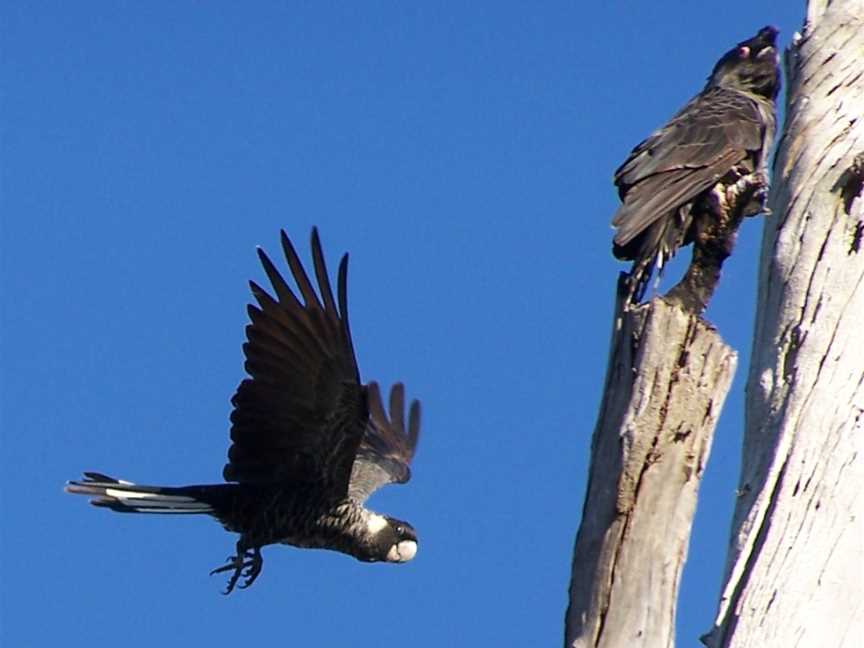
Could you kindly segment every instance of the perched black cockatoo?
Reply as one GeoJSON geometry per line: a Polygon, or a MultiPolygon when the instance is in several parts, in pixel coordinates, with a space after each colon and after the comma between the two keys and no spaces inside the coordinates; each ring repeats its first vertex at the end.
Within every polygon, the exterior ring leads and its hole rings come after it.
{"type": "MultiPolygon", "coordinates": [[[[622,204],[612,219],[614,229],[613,252],[617,258],[634,261],[628,281],[630,299],[639,302],[653,270],[660,270],[678,248],[691,242],[700,218],[711,218],[711,211],[705,197],[719,183],[732,182],[748,174],[763,173],[775,128],[775,99],[781,86],[776,45],[777,30],[769,26],[761,29],[755,36],[736,45],[717,62],[703,90],[686,104],[671,120],[638,145],[616,172],[614,178],[622,204]]],[[[751,214],[760,211],[759,205],[751,214]]]]}
{"type": "Polygon", "coordinates": [[[299,292],[295,293],[261,249],[258,254],[276,295],[272,296],[251,281],[256,304],[248,307],[251,323],[246,327],[245,367],[250,377],[241,382],[234,396],[230,448],[223,478],[234,483],[172,487],[140,485],[92,472],[66,485],[67,492],[90,496],[92,504],[124,513],[203,514],[215,517],[228,530],[240,534],[235,555],[213,573],[231,571],[227,594],[243,576],[241,588],[250,586],[262,569],[261,547],[272,543],[339,551],[363,561],[401,563],[413,559],[417,549],[417,535],[409,523],[366,509],[365,500],[382,485],[407,482],[420,428],[420,405],[413,400],[406,415],[404,388],[398,382],[390,391],[389,410],[385,410],[377,383],[361,384],[348,322],[347,301],[347,253],[339,264],[337,293],[334,299],[317,231],[313,229],[311,244],[316,291],[287,236],[282,232],[282,248],[299,292]]]}

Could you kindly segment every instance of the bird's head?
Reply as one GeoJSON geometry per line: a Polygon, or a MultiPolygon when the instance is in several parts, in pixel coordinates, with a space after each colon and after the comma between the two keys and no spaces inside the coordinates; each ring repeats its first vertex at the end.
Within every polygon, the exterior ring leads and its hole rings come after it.
{"type": "Polygon", "coordinates": [[[753,37],[740,43],[726,53],[715,66],[708,80],[708,87],[720,86],[753,93],[774,100],[780,90],[780,71],[778,65],[779,60],[776,45],[777,29],[771,26],[765,26],[753,37]]]}
{"type": "Polygon", "coordinates": [[[372,513],[366,525],[375,550],[375,560],[398,563],[410,561],[417,554],[417,536],[413,527],[406,522],[393,518],[372,513]]]}

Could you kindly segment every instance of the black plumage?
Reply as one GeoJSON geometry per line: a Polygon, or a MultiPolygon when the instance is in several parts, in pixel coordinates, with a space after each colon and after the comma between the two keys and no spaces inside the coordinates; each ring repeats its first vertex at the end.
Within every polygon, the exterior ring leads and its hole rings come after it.
{"type": "Polygon", "coordinates": [[[733,183],[750,174],[764,175],[764,167],[775,129],[774,101],[781,85],[775,45],[777,30],[766,26],[755,36],[738,44],[724,55],[715,66],[703,90],[691,100],[667,123],[638,145],[616,172],[614,178],[622,204],[611,221],[614,228],[613,253],[617,258],[634,261],[629,280],[631,298],[639,300],[654,268],[660,270],[678,248],[696,239],[700,217],[712,218],[712,210],[706,196],[720,183],[733,183]]]}
{"type": "Polygon", "coordinates": [[[372,512],[363,505],[370,494],[387,483],[407,483],[420,429],[420,405],[415,399],[410,405],[406,430],[404,387],[398,383],[391,389],[388,415],[376,383],[361,385],[347,315],[347,253],[339,264],[336,300],[331,288],[317,231],[313,229],[311,243],[314,273],[320,293],[316,293],[288,237],[282,232],[282,248],[298,289],[299,300],[264,252],[258,252],[276,297],[250,281],[257,305],[247,307],[251,323],[246,327],[245,368],[250,377],[241,382],[233,399],[231,445],[223,475],[231,483],[180,487],[141,486],[88,471],[83,480],[68,482],[66,492],[92,496],[91,504],[121,512],[209,514],[218,519],[227,530],[240,534],[235,555],[213,573],[232,571],[226,594],[244,576],[242,587],[250,586],[263,566],[260,548],[275,543],[340,551],[363,561],[405,562],[415,556],[417,535],[408,523],[372,512]]]}

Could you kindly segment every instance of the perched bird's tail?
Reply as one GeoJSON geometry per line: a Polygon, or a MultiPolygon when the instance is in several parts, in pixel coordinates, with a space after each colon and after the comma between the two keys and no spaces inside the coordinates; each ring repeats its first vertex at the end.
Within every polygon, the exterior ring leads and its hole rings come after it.
{"type": "Polygon", "coordinates": [[[85,472],[83,481],[68,481],[65,489],[66,493],[86,495],[91,497],[90,503],[96,506],[109,508],[115,511],[131,513],[198,514],[208,514],[217,515],[217,510],[236,486],[231,484],[176,487],[166,487],[139,485],[93,472],[85,472]]]}

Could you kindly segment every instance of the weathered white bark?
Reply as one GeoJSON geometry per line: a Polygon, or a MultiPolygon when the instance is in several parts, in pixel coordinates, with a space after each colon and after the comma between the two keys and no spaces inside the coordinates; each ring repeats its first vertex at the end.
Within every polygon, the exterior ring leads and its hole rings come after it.
{"type": "Polygon", "coordinates": [[[715,426],[734,374],[736,353],[723,343],[716,331],[701,319],[659,299],[619,316],[613,335],[603,400],[593,436],[590,476],[581,525],[575,543],[565,634],[566,647],[631,647],[660,648],[674,644],[675,604],[702,472],[708,456],[715,426]]]}
{"type": "Polygon", "coordinates": [[[770,205],[774,215],[765,221],[757,318],[747,390],[747,413],[742,471],[723,591],[714,630],[704,640],[709,646],[848,647],[864,645],[864,461],[862,439],[864,426],[864,198],[860,193],[864,167],[864,2],[860,0],[810,1],[805,32],[787,52],[787,113],[784,134],[775,162],[770,205]]]}

